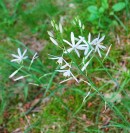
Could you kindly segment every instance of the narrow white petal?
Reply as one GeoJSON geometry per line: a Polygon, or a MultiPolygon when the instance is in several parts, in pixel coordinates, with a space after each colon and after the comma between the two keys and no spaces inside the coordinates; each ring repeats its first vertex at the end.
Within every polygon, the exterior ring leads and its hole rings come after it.
{"type": "Polygon", "coordinates": [[[54,57],[52,58],[48,58],[53,60],[58,59],[58,57],[54,57]]]}
{"type": "Polygon", "coordinates": [[[11,62],[19,62],[21,60],[19,59],[15,59],[11,60],[11,62]]]}
{"type": "Polygon", "coordinates": [[[23,54],[21,55],[24,56],[26,54],[27,50],[28,49],[25,49],[23,54]]]}
{"type": "Polygon", "coordinates": [[[74,34],[75,33],[71,32],[71,39],[72,45],[75,45],[75,39],[74,34]]]}
{"type": "Polygon", "coordinates": [[[100,37],[100,32],[98,35],[98,40],[100,37]]]}
{"type": "Polygon", "coordinates": [[[107,48],[106,47],[102,45],[99,44],[98,47],[103,50],[107,48]]]}
{"type": "Polygon", "coordinates": [[[66,72],[68,70],[57,70],[55,71],[62,72],[66,72]]]}
{"type": "Polygon", "coordinates": [[[70,48],[65,51],[64,52],[65,54],[70,53],[73,49],[74,48],[70,48]]]}
{"type": "Polygon", "coordinates": [[[19,58],[19,56],[14,54],[10,54],[14,57],[17,58],[19,58]]]}
{"type": "Polygon", "coordinates": [[[91,39],[91,33],[89,33],[88,38],[88,43],[90,43],[91,39]]]}
{"type": "Polygon", "coordinates": [[[109,47],[105,56],[105,59],[107,57],[110,51],[112,45],[112,43],[109,47]]]}
{"type": "Polygon", "coordinates": [[[59,23],[59,27],[60,33],[63,33],[63,29],[61,23],[59,23]]]}
{"type": "Polygon", "coordinates": [[[29,58],[27,57],[29,56],[24,56],[26,57],[21,58],[21,60],[29,58]]]}
{"type": "Polygon", "coordinates": [[[92,53],[93,49],[91,49],[89,53],[85,56],[85,60],[88,58],[91,53],[92,53]]]}
{"type": "Polygon", "coordinates": [[[98,47],[97,50],[97,51],[100,57],[102,57],[100,51],[98,47]]]}
{"type": "Polygon", "coordinates": [[[72,48],[70,48],[66,51],[69,53],[74,49],[72,48]]]}
{"type": "Polygon", "coordinates": [[[18,50],[18,55],[21,57],[22,56],[20,48],[18,48],[17,52],[18,50]]]}
{"type": "Polygon", "coordinates": [[[78,56],[79,58],[80,56],[79,52],[76,48],[75,51],[78,56]]]}
{"type": "Polygon", "coordinates": [[[54,55],[48,54],[50,56],[59,58],[59,57],[54,55]]]}
{"type": "Polygon", "coordinates": [[[82,46],[84,45],[80,45],[76,48],[79,50],[85,50],[87,47],[82,46]]]}
{"type": "Polygon", "coordinates": [[[63,41],[72,47],[72,44],[66,40],[63,39],[63,41]]]}
{"type": "Polygon", "coordinates": [[[66,64],[62,66],[61,65],[60,69],[63,69],[67,67],[69,65],[66,64]]]}
{"type": "Polygon", "coordinates": [[[79,20],[79,26],[81,29],[82,23],[81,25],[81,20],[79,20]]]}
{"type": "Polygon", "coordinates": [[[11,78],[18,73],[19,70],[17,70],[13,72],[9,77],[10,78],[11,78]]]}
{"type": "Polygon", "coordinates": [[[76,43],[76,47],[81,44],[81,41],[82,43],[84,39],[82,38],[76,43]]]}
{"type": "Polygon", "coordinates": [[[57,47],[58,44],[56,40],[54,38],[50,37],[50,39],[57,47]]]}
{"type": "Polygon", "coordinates": [[[81,70],[84,71],[87,67],[89,65],[90,61],[88,61],[82,68],[81,70]]]}
{"type": "Polygon", "coordinates": [[[101,37],[98,41],[98,43],[102,42],[104,40],[105,36],[101,37]]]}
{"type": "Polygon", "coordinates": [[[51,33],[53,32],[48,31],[47,32],[50,37],[54,37],[55,36],[51,33]]]}
{"type": "Polygon", "coordinates": [[[75,41],[79,41],[79,39],[75,37],[75,41]]]}
{"type": "Polygon", "coordinates": [[[57,24],[55,24],[55,27],[58,32],[59,28],[57,24]]]}
{"type": "Polygon", "coordinates": [[[84,55],[87,55],[88,53],[89,48],[87,48],[89,47],[85,48],[84,55]]]}

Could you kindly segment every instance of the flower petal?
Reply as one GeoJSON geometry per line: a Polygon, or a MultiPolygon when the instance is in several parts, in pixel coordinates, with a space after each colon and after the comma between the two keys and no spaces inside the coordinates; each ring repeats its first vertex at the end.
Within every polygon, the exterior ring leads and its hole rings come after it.
{"type": "Polygon", "coordinates": [[[97,48],[98,53],[101,58],[102,56],[100,52],[99,48],[97,48]]]}
{"type": "Polygon", "coordinates": [[[71,39],[72,45],[75,45],[75,39],[74,34],[75,33],[71,32],[71,39]]]}
{"type": "Polygon", "coordinates": [[[76,48],[75,51],[78,56],[79,58],[80,56],[79,52],[76,48]]]}
{"type": "Polygon", "coordinates": [[[19,56],[14,54],[10,54],[14,57],[17,58],[19,58],[19,56]]]}
{"type": "Polygon", "coordinates": [[[89,33],[88,38],[88,43],[90,43],[91,39],[91,33],[89,33]]]}
{"type": "Polygon", "coordinates": [[[18,51],[17,49],[19,57],[21,57],[22,56],[20,48],[18,48],[18,51]]]}
{"type": "Polygon", "coordinates": [[[56,40],[54,38],[50,37],[50,39],[57,47],[58,44],[56,40]]]}
{"type": "Polygon", "coordinates": [[[102,42],[104,40],[105,36],[101,37],[98,41],[98,43],[102,42]]]}
{"type": "Polygon", "coordinates": [[[66,40],[63,39],[63,41],[72,47],[72,44],[66,40]]]}
{"type": "Polygon", "coordinates": [[[88,61],[82,68],[81,70],[84,71],[87,67],[89,65],[90,61],[88,61]]]}
{"type": "Polygon", "coordinates": [[[11,62],[19,62],[21,60],[19,59],[15,59],[11,60],[11,62]]]}
{"type": "Polygon", "coordinates": [[[27,50],[28,49],[25,49],[22,55],[22,57],[26,54],[27,50]]]}

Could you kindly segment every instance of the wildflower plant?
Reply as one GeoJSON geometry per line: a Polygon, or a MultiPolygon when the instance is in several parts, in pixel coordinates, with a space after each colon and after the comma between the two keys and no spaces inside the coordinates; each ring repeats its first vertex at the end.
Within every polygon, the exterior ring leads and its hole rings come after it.
{"type": "MultiPolygon", "coordinates": [[[[111,45],[108,49],[107,47],[103,45],[103,41],[105,37],[105,36],[100,37],[100,34],[95,38],[92,39],[91,33],[89,33],[87,38],[82,34],[85,27],[82,25],[81,20],[76,18],[73,22],[76,26],[77,23],[81,33],[77,37],[73,31],[70,32],[70,36],[66,39],[64,37],[64,33],[60,33],[62,34],[61,37],[56,37],[51,33],[53,32],[48,31],[48,33],[50,37],[50,39],[55,46],[57,50],[61,52],[60,55],[50,55],[49,53],[49,58],[56,61],[58,63],[59,67],[59,69],[55,71],[62,73],[65,78],[64,80],[59,83],[62,83],[71,79],[73,79],[78,83],[80,82],[80,78],[79,80],[78,77],[80,74],[82,70],[82,74],[83,73],[87,72],[87,68],[93,59],[94,57],[98,55],[99,57],[100,58],[104,60],[104,58],[108,55],[111,45]],[[106,51],[106,56],[105,55],[103,59],[102,51],[103,52],[106,51]],[[58,42],[57,40],[58,40],[60,41],[58,42]],[[55,38],[59,38],[57,39],[55,38]]],[[[58,25],[51,23],[55,33],[56,31],[57,33],[58,25]]],[[[63,27],[62,30],[63,31],[64,31],[63,27]]],[[[61,29],[61,24],[60,27],[61,29]]]]}
{"type": "MultiPolygon", "coordinates": [[[[85,31],[85,27],[79,19],[74,20],[76,21],[80,29],[80,33],[77,37],[76,34],[78,34],[73,32],[73,31],[70,32],[70,36],[66,39],[65,33],[63,33],[67,30],[63,28],[62,23],[56,24],[55,21],[50,22],[52,26],[54,31],[48,31],[48,33],[50,40],[54,45],[56,49],[58,54],[56,55],[48,54],[49,58],[50,59],[55,61],[58,65],[57,69],[54,71],[60,73],[63,75],[64,79],[59,82],[63,83],[70,80],[75,80],[76,83],[84,82],[88,84],[88,85],[92,87],[92,85],[89,80],[85,80],[82,78],[78,78],[83,74],[88,77],[87,72],[88,67],[91,63],[95,57],[100,56],[98,57],[104,60],[108,55],[111,47],[111,44],[109,48],[103,45],[103,41],[105,37],[105,36],[100,37],[100,33],[96,38],[92,38],[91,33],[89,33],[87,39],[83,34],[84,29],[85,31]],[[106,54],[103,59],[103,57],[102,52],[106,51],[106,54]]],[[[8,77],[16,81],[27,78],[27,79],[31,79],[31,83],[29,80],[29,84],[37,85],[38,86],[43,84],[41,80],[43,78],[49,75],[54,75],[51,73],[44,73],[40,72],[37,77],[36,71],[37,73],[39,69],[32,69],[32,64],[33,64],[36,59],[37,61],[38,56],[37,51],[31,58],[27,55],[28,53],[26,48],[23,52],[22,52],[20,48],[18,48],[17,51],[18,54],[12,54],[13,60],[12,58],[11,62],[17,64],[17,69],[8,77]]],[[[47,92],[49,88],[47,86],[46,92],[47,92]]],[[[90,95],[90,90],[89,93],[90,95]]]]}

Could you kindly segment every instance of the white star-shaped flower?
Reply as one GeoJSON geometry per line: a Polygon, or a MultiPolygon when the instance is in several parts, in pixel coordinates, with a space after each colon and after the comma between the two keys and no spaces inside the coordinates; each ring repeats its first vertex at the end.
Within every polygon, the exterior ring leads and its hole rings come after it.
{"type": "Polygon", "coordinates": [[[19,47],[17,51],[18,53],[18,55],[12,54],[12,56],[16,59],[11,60],[11,62],[14,62],[21,63],[23,60],[28,58],[28,56],[25,56],[25,55],[27,51],[27,48],[23,53],[22,55],[21,51],[19,47]]]}
{"type": "Polygon", "coordinates": [[[87,42],[84,37],[80,36],[78,37],[80,38],[76,38],[77,41],[81,39],[82,39],[82,44],[79,46],[83,48],[81,49],[84,50],[84,55],[90,54],[89,53],[89,51],[93,50],[93,48],[92,44],[94,44],[97,40],[97,38],[91,41],[91,34],[89,33],[87,42]]]}
{"type": "Polygon", "coordinates": [[[85,39],[83,38],[79,39],[76,44],[75,40],[76,42],[76,37],[75,39],[74,34],[75,33],[71,32],[71,43],[66,40],[63,40],[64,42],[71,46],[72,47],[68,49],[63,53],[68,53],[66,52],[70,53],[73,49],[75,51],[78,57],[80,57],[79,51],[77,50],[84,50],[84,48],[81,44],[80,46],[81,42],[85,39]]]}
{"type": "Polygon", "coordinates": [[[100,50],[101,48],[101,50],[105,50],[107,48],[105,46],[101,45],[101,42],[104,40],[105,36],[104,36],[100,38],[100,35],[99,35],[95,42],[93,43],[95,44],[91,44],[95,46],[95,52],[98,52],[99,56],[102,57],[100,50]]]}
{"type": "MultiPolygon", "coordinates": [[[[64,77],[71,77],[77,81],[75,82],[79,82],[75,76],[73,74],[70,69],[66,70],[57,70],[55,71],[62,72],[64,77]]],[[[69,79],[65,80],[66,81],[69,79]]],[[[63,81],[62,80],[62,82],[63,82],[63,81]]]]}
{"type": "Polygon", "coordinates": [[[50,54],[48,55],[52,57],[49,59],[56,60],[57,60],[57,63],[61,65],[62,65],[62,64],[64,60],[62,56],[61,57],[52,55],[50,55],[50,54]]]}

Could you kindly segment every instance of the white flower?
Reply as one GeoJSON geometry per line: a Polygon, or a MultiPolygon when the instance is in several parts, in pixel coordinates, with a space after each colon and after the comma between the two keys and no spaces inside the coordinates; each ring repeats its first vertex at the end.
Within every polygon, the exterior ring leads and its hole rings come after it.
{"type": "Polygon", "coordinates": [[[52,56],[50,59],[57,60],[58,64],[62,65],[60,64],[62,64],[64,60],[63,57],[53,56],[55,55],[49,55],[52,56]]]}
{"type": "Polygon", "coordinates": [[[102,41],[104,40],[105,36],[104,36],[100,38],[100,35],[99,35],[95,42],[93,42],[95,43],[91,45],[95,45],[95,52],[98,52],[99,56],[102,57],[100,52],[100,48],[102,50],[106,49],[106,47],[102,45],[101,44],[102,41]]]}
{"type": "Polygon", "coordinates": [[[71,72],[70,69],[68,70],[56,70],[59,72],[63,72],[63,76],[66,77],[70,77],[71,76],[71,72]]]}
{"type": "Polygon", "coordinates": [[[23,53],[23,55],[21,52],[19,47],[18,49],[17,52],[18,50],[18,55],[13,54],[11,55],[15,58],[17,58],[10,61],[12,62],[16,62],[21,63],[23,60],[28,58],[28,56],[23,56],[26,54],[27,50],[27,48],[23,53]]]}
{"type": "Polygon", "coordinates": [[[84,55],[86,55],[90,52],[89,51],[93,50],[93,48],[92,44],[94,44],[97,40],[98,39],[93,39],[95,40],[91,41],[91,34],[89,33],[88,37],[88,41],[86,41],[84,37],[80,36],[79,35],[79,39],[77,38],[76,37],[77,42],[78,40],[82,39],[83,44],[80,45],[80,48],[81,46],[84,51],[84,55]]]}
{"type": "Polygon", "coordinates": [[[81,44],[81,42],[85,39],[83,38],[79,39],[77,43],[75,43],[76,37],[75,39],[74,34],[75,33],[71,32],[71,43],[66,40],[63,40],[64,42],[71,46],[71,48],[67,49],[68,50],[63,53],[68,53],[66,52],[70,53],[73,49],[75,51],[78,57],[80,57],[79,51],[77,50],[84,50],[84,47],[79,45],[81,44]]]}
{"type": "Polygon", "coordinates": [[[58,44],[56,40],[54,38],[50,37],[50,39],[57,47],[58,44]]]}
{"type": "MultiPolygon", "coordinates": [[[[66,70],[57,70],[55,71],[62,72],[64,77],[72,77],[78,82],[79,82],[75,76],[74,76],[70,70],[70,69],[66,70]]],[[[63,81],[62,80],[62,82],[63,82],[63,81]]]]}
{"type": "Polygon", "coordinates": [[[37,57],[38,59],[38,56],[37,51],[32,58],[31,63],[32,64],[37,57]]]}
{"type": "Polygon", "coordinates": [[[61,57],[48,54],[52,57],[48,59],[57,60],[57,63],[63,66],[60,67],[60,69],[63,69],[67,67],[71,68],[71,65],[68,63],[67,63],[65,59],[63,59],[62,55],[61,57]],[[61,64],[65,63],[64,64],[64,65],[61,64]]]}
{"type": "Polygon", "coordinates": [[[63,58],[61,57],[59,57],[57,61],[60,65],[61,64],[63,63],[63,58]]]}

